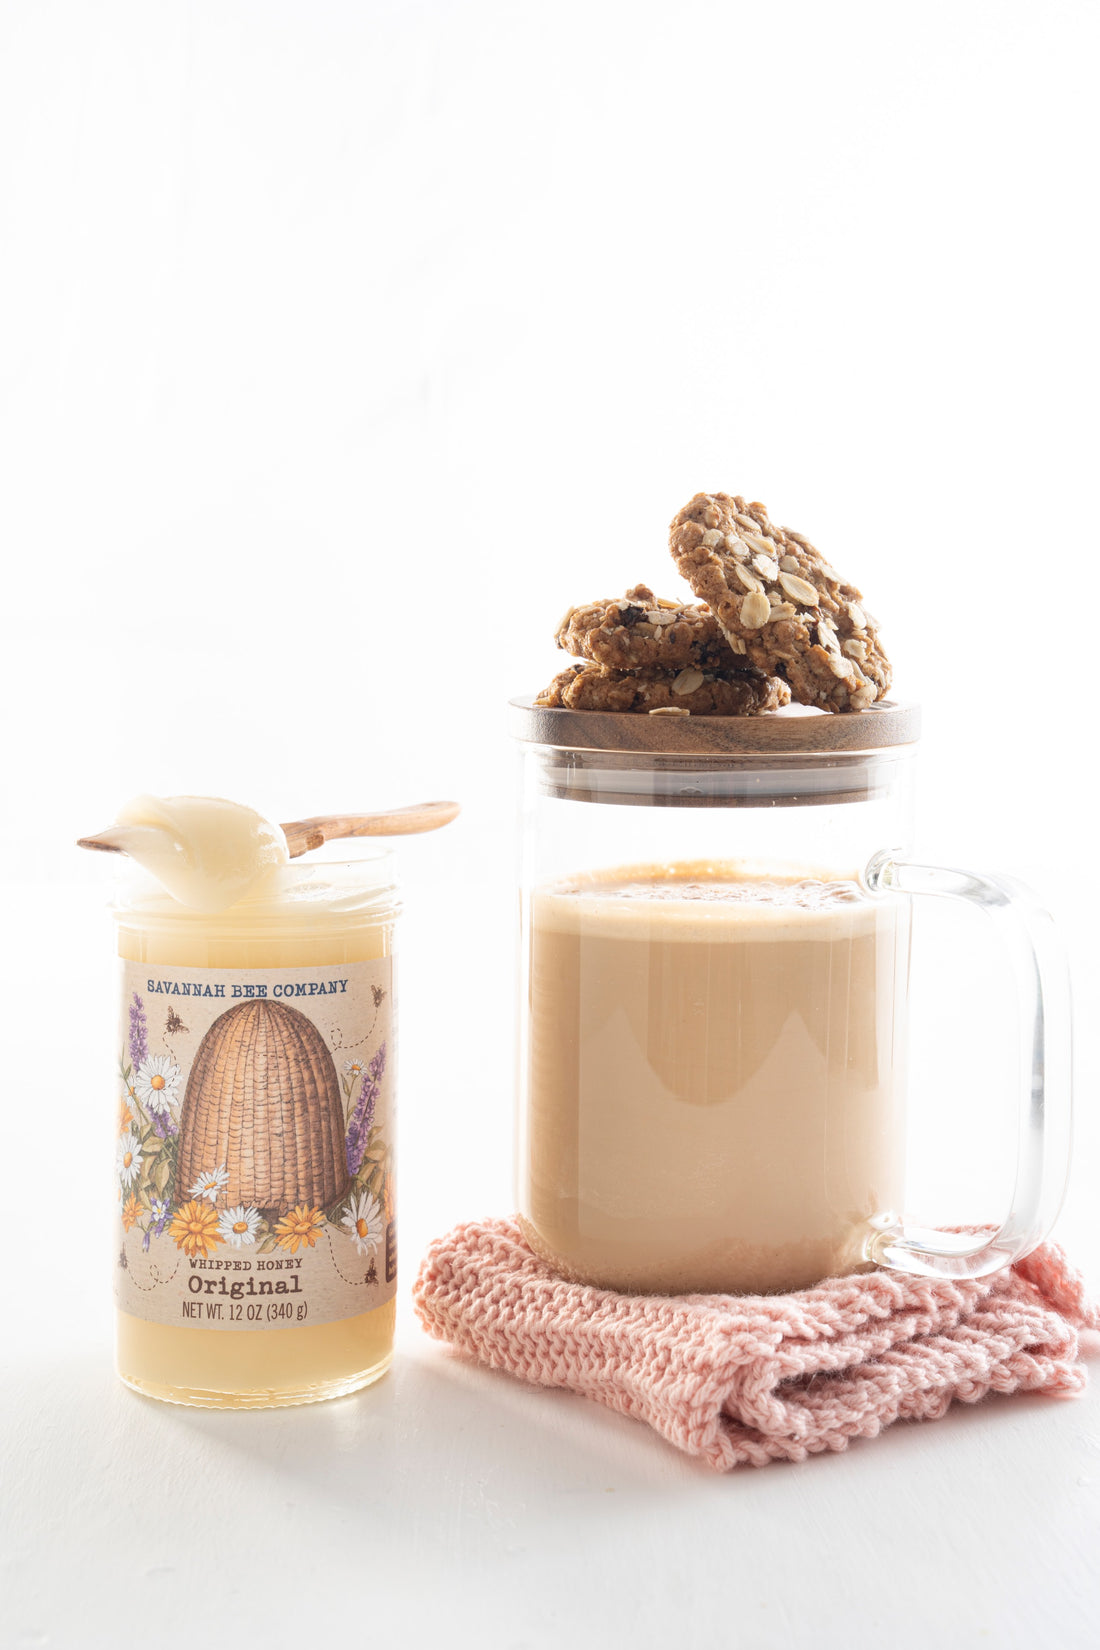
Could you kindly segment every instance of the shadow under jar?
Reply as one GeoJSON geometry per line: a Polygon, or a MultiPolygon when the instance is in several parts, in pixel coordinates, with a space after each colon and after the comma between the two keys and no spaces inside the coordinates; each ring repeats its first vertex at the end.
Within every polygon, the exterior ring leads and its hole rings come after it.
{"type": "Polygon", "coordinates": [[[851,717],[797,710],[756,718],[656,717],[546,710],[523,699],[512,704],[523,764],[521,1001],[517,1189],[521,1224],[531,1247],[564,1276],[623,1291],[763,1293],[790,1290],[880,1264],[929,1275],[978,1276],[998,1269],[1044,1236],[1060,1202],[1069,1143],[1068,995],[1045,919],[1023,892],[1000,880],[917,866],[908,861],[918,710],[891,702],[851,717]],[[973,899],[1001,921],[1022,988],[1030,1050],[1041,1050],[1045,986],[1048,1069],[1054,1063],[1059,1106],[1052,1122],[1039,1054],[1024,1075],[1020,1171],[1012,1214],[997,1234],[955,1236],[914,1227],[903,1218],[910,897],[916,891],[973,899]]]}

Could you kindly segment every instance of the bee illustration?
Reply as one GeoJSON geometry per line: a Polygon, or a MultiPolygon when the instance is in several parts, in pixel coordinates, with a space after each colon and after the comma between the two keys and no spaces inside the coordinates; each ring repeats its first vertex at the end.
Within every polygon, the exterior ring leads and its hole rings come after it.
{"type": "Polygon", "coordinates": [[[384,989],[375,984],[372,987],[373,998],[376,1009],[379,1007],[386,994],[384,989]]]}
{"type": "Polygon", "coordinates": [[[124,1247],[120,1249],[118,1261],[118,1266],[124,1270],[128,1270],[128,1263],[124,1247]]]}
{"type": "Polygon", "coordinates": [[[186,1033],[188,1029],[173,1007],[169,1007],[166,1025],[166,1034],[186,1033]]]}

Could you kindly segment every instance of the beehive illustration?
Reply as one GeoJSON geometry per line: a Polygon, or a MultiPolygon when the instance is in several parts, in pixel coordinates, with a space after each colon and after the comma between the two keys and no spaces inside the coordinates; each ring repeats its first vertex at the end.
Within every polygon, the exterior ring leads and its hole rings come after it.
{"type": "Polygon", "coordinates": [[[251,1205],[266,1213],[282,1212],[299,1203],[322,1207],[339,1199],[349,1184],[345,1150],[343,1105],[334,1061],[317,1027],[306,1015],[282,1003],[257,999],[238,1003],[215,1020],[202,1039],[190,1071],[180,1119],[179,1152],[176,1175],[177,1198],[183,1197],[200,1176],[224,1164],[229,1174],[223,1195],[226,1206],[251,1205]]]}

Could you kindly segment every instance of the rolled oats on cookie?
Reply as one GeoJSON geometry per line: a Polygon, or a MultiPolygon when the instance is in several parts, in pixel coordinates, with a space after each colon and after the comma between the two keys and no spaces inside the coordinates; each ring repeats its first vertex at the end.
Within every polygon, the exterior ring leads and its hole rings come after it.
{"type": "Polygon", "coordinates": [[[572,655],[616,669],[634,669],[645,667],[679,668],[694,665],[731,671],[739,668],[739,658],[726,639],[716,618],[705,606],[681,604],[656,596],[648,586],[640,583],[615,600],[593,602],[571,608],[560,623],[556,637],[558,646],[572,655]]]}
{"type": "Polygon", "coordinates": [[[758,715],[790,702],[790,692],[785,683],[752,670],[723,674],[690,665],[679,671],[650,667],[628,672],[589,662],[572,666],[559,674],[534,702],[543,708],[644,713],[675,710],[696,715],[758,715]]]}
{"type": "Polygon", "coordinates": [[[762,503],[746,503],[740,496],[697,494],[670,523],[670,546],[674,561],[696,596],[713,610],[730,645],[761,673],[783,677],[797,702],[836,712],[864,710],[886,694],[891,682],[891,666],[879,643],[877,622],[866,611],[860,591],[845,581],[803,536],[772,524],[762,503]]]}

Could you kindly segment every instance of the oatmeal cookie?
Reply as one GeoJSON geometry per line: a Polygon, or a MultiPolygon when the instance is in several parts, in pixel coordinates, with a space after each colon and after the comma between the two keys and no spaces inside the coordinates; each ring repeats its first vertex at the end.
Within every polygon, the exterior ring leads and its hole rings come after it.
{"type": "Polygon", "coordinates": [[[726,675],[690,666],[678,672],[651,667],[628,672],[589,662],[577,664],[560,673],[534,702],[541,707],[580,710],[655,713],[679,712],[700,715],[754,715],[774,710],[791,700],[786,683],[749,669],[726,675]]]}
{"type": "Polygon", "coordinates": [[[569,654],[617,669],[634,669],[653,666],[676,670],[689,665],[735,671],[739,668],[738,658],[731,649],[714,614],[702,605],[684,605],[656,597],[650,588],[641,583],[626,592],[624,597],[576,606],[565,615],[557,630],[557,645],[569,654]]]}
{"type": "Polygon", "coordinates": [[[803,536],[770,523],[765,506],[722,493],[697,495],[675,516],[670,528],[670,546],[676,565],[698,598],[712,607],[734,651],[758,670],[783,676],[798,702],[836,712],[863,710],[885,695],[891,683],[891,666],[879,643],[877,622],[864,609],[860,592],[844,580],[803,536]]]}

